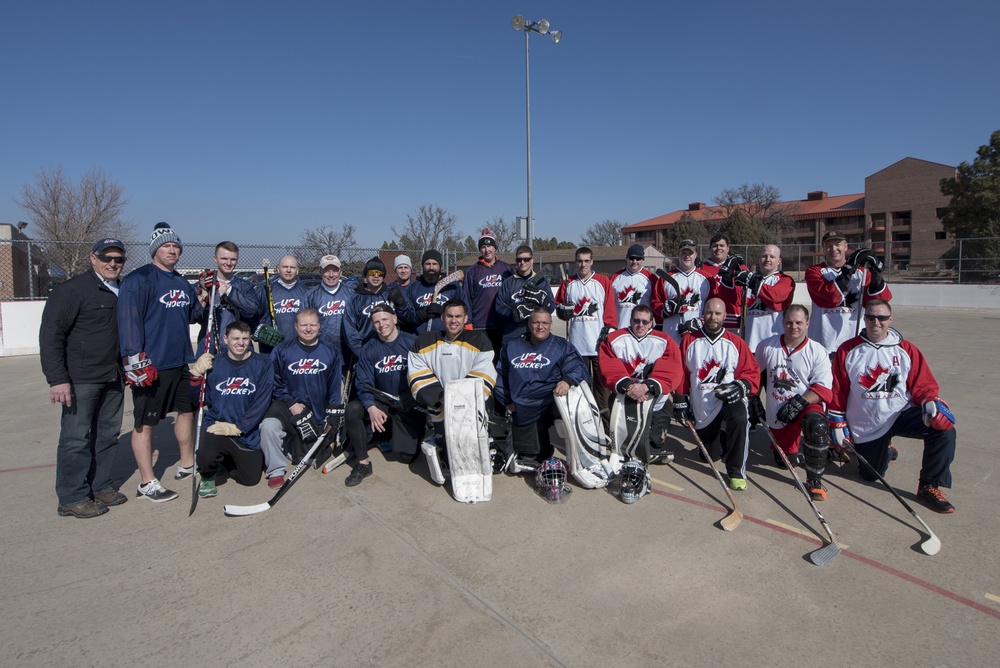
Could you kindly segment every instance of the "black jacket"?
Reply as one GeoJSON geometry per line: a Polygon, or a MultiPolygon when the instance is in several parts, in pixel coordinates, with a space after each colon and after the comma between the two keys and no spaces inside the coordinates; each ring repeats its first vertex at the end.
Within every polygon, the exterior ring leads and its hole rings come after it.
{"type": "Polygon", "coordinates": [[[92,270],[66,281],[54,289],[44,307],[39,334],[40,353],[42,370],[50,386],[71,382],[77,384],[119,382],[122,376],[122,364],[120,356],[117,323],[117,297],[92,270]]]}

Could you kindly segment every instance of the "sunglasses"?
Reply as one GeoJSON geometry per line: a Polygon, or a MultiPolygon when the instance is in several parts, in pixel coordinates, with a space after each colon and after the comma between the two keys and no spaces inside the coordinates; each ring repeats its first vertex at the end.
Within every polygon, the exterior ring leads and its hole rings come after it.
{"type": "Polygon", "coordinates": [[[891,317],[891,315],[885,315],[865,314],[864,316],[865,320],[872,321],[877,320],[880,322],[887,322],[891,317]]]}
{"type": "Polygon", "coordinates": [[[527,263],[531,262],[533,258],[529,257],[526,258],[522,257],[518,257],[520,258],[516,258],[516,262],[519,263],[527,263]]]}
{"type": "Polygon", "coordinates": [[[376,276],[381,277],[385,277],[385,272],[380,270],[369,270],[365,273],[367,277],[374,277],[376,276]]]}
{"type": "Polygon", "coordinates": [[[643,325],[649,325],[653,322],[652,321],[651,319],[639,319],[635,318],[630,320],[632,324],[643,325]]]}
{"type": "Polygon", "coordinates": [[[641,257],[640,257],[629,256],[627,259],[629,261],[640,261],[645,259],[641,257]]]}
{"type": "Polygon", "coordinates": [[[96,254],[96,257],[102,262],[108,263],[113,262],[117,264],[124,264],[126,260],[125,256],[113,256],[102,254],[96,254]]]}

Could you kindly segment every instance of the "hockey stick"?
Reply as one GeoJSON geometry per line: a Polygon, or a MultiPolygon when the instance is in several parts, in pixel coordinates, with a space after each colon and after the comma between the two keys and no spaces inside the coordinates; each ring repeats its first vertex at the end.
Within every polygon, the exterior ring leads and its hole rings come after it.
{"type": "MultiPolygon", "coordinates": [[[[207,383],[207,372],[202,377],[201,386],[199,392],[199,407],[193,451],[192,492],[192,498],[189,510],[189,518],[194,512],[198,503],[198,486],[197,453],[199,448],[205,408],[205,399],[207,383]]],[[[214,278],[208,304],[209,309],[205,340],[205,353],[210,353],[213,334],[215,307],[214,303],[217,291],[218,279],[214,278]]]]}
{"type": "Polygon", "coordinates": [[[693,422],[687,421],[689,427],[696,443],[699,447],[706,461],[726,493],[734,509],[720,521],[720,526],[726,531],[732,531],[739,525],[743,517],[743,515],[729,487],[712,461],[710,454],[698,435],[693,422]]]}
{"type": "MultiPolygon", "coordinates": [[[[404,410],[400,397],[381,390],[371,385],[365,385],[364,388],[365,389],[378,397],[383,399],[387,406],[399,410],[404,410]]],[[[425,407],[419,405],[415,405],[408,409],[423,413],[428,412],[425,407]]]]}
{"type": "MultiPolygon", "coordinates": [[[[435,288],[432,299],[430,303],[436,303],[437,298],[441,290],[448,285],[458,282],[464,278],[464,270],[457,270],[439,279],[435,285],[435,288]]],[[[434,319],[432,318],[427,321],[427,327],[425,331],[431,331],[432,325],[434,319]]]]}
{"type": "Polygon", "coordinates": [[[927,533],[929,538],[918,545],[921,551],[928,555],[934,555],[941,549],[941,541],[933,532],[930,528],[917,514],[913,509],[889,483],[885,479],[875,468],[870,465],[867,461],[857,450],[851,440],[845,438],[843,442],[846,447],[857,456],[858,460],[873,473],[876,475],[881,482],[903,506],[920,524],[927,533]]]}
{"type": "Polygon", "coordinates": [[[862,327],[864,308],[864,296],[866,291],[865,282],[867,277],[867,273],[865,269],[861,267],[862,275],[858,300],[858,315],[856,325],[855,337],[859,335],[862,327]]]}
{"type": "Polygon", "coordinates": [[[265,290],[268,303],[269,311],[272,321],[272,327],[262,323],[257,326],[251,338],[258,342],[273,346],[276,346],[283,340],[284,336],[278,328],[273,303],[273,296],[270,283],[270,278],[268,270],[269,264],[269,260],[265,258],[262,260],[264,276],[265,290]]]}
{"type": "MultiPolygon", "coordinates": [[[[287,478],[274,496],[268,502],[250,506],[224,505],[224,513],[228,516],[243,516],[257,514],[268,510],[273,507],[298,479],[302,471],[310,465],[310,460],[316,451],[323,443],[327,436],[334,427],[328,420],[326,427],[297,466],[287,478]]],[[[337,428],[338,432],[343,423],[345,412],[341,411],[337,428]]]]}
{"type": "Polygon", "coordinates": [[[780,447],[770,427],[765,424],[764,428],[774,446],[793,478],[796,485],[805,497],[816,516],[826,532],[830,543],[812,552],[808,556],[809,560],[816,565],[820,566],[828,563],[841,553],[841,549],[837,542],[831,529],[791,464],[786,454],[780,447]]]}

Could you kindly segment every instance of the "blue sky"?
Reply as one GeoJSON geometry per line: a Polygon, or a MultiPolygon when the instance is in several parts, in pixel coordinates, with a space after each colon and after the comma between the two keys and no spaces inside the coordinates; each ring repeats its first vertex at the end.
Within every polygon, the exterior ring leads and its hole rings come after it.
{"type": "Polygon", "coordinates": [[[406,2],[133,2],[35,0],[5,3],[0,20],[0,222],[16,222],[26,215],[12,200],[40,169],[61,166],[72,179],[97,166],[121,183],[131,200],[126,212],[144,238],[159,219],[169,221],[185,241],[212,243],[227,237],[241,243],[295,242],[307,227],[356,225],[360,245],[380,245],[420,204],[437,203],[456,215],[463,237],[495,215],[511,219],[525,214],[524,40],[509,24],[514,14],[547,19],[565,34],[559,44],[531,35],[533,209],[538,235],[576,241],[589,225],[609,217],[629,224],[715,197],[722,189],[750,182],[774,184],[788,200],[820,188],[832,194],[863,192],[864,177],[907,156],[954,165],[969,159],[1000,125],[1000,92],[995,32],[1000,22],[1000,2],[735,2],[706,0],[700,3],[501,0],[406,2]]]}

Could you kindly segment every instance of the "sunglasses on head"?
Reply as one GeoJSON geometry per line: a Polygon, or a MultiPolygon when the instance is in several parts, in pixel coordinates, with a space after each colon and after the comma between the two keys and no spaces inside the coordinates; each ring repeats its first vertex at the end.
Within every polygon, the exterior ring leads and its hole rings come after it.
{"type": "Polygon", "coordinates": [[[648,325],[652,323],[652,319],[642,319],[634,318],[630,320],[632,324],[643,325],[648,325]]]}
{"type": "Polygon", "coordinates": [[[108,263],[113,262],[117,264],[124,264],[126,260],[125,256],[112,256],[104,254],[96,254],[96,257],[102,262],[108,263]]]}
{"type": "Polygon", "coordinates": [[[885,315],[867,314],[867,312],[864,316],[866,320],[872,321],[877,320],[880,322],[887,322],[891,317],[891,315],[885,315]]]}

